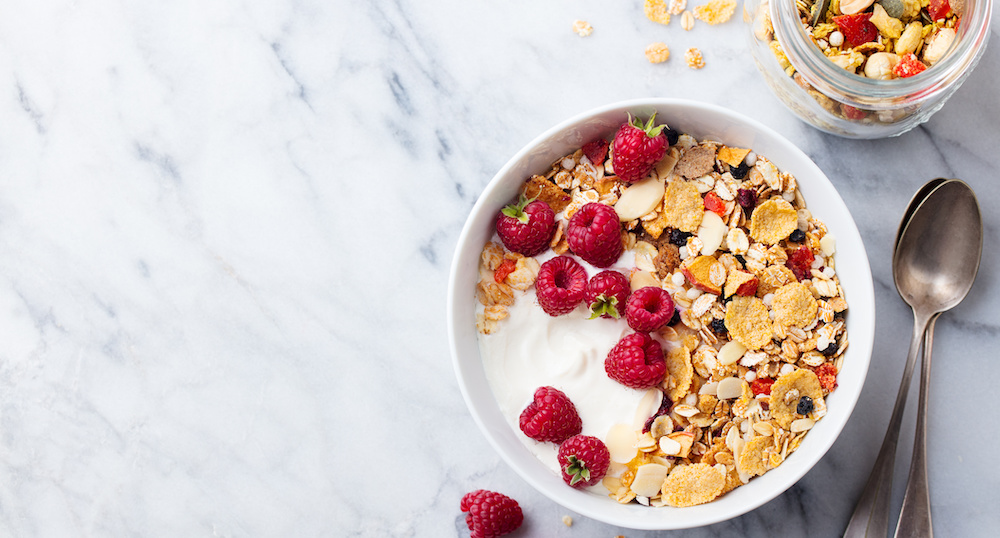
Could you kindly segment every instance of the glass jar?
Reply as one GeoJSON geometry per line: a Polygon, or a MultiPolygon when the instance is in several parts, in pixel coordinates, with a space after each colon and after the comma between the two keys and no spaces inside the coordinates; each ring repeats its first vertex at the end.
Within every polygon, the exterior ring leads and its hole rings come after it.
{"type": "Polygon", "coordinates": [[[986,49],[993,0],[966,0],[955,39],[948,53],[939,61],[914,77],[879,80],[858,75],[838,66],[828,59],[810,37],[801,20],[796,0],[744,0],[744,19],[748,24],[749,45],[755,62],[768,84],[784,104],[806,122],[824,131],[845,137],[869,139],[897,136],[928,120],[960,86],[975,66],[986,49]]]}

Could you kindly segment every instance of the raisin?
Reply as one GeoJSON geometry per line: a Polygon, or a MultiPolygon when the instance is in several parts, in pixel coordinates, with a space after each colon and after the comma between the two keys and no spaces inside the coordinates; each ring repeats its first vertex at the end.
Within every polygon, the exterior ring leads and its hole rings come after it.
{"type": "Polygon", "coordinates": [[[795,229],[788,237],[788,240],[796,243],[800,243],[804,241],[806,236],[805,237],[805,232],[799,229],[795,229]]]}
{"type": "Polygon", "coordinates": [[[747,215],[751,214],[753,209],[757,203],[757,195],[755,191],[748,189],[739,189],[738,191],[737,200],[738,204],[746,211],[747,215]]]}
{"type": "Polygon", "coordinates": [[[734,256],[744,269],[746,269],[746,259],[741,255],[738,254],[734,256]]]}
{"type": "Polygon", "coordinates": [[[814,410],[814,404],[812,399],[808,396],[802,396],[799,400],[797,405],[796,412],[801,415],[807,415],[814,410]]]}
{"type": "Polygon", "coordinates": [[[675,245],[679,247],[683,247],[687,245],[687,239],[693,235],[688,232],[684,232],[677,229],[672,229],[670,236],[670,243],[675,245]]]}
{"type": "Polygon", "coordinates": [[[668,127],[662,131],[666,138],[669,146],[676,145],[679,139],[680,132],[674,129],[668,127]]]}
{"type": "Polygon", "coordinates": [[[834,355],[837,351],[839,347],[836,341],[833,341],[825,348],[819,351],[825,356],[830,356],[834,355]]]}
{"type": "Polygon", "coordinates": [[[741,162],[738,166],[734,167],[730,167],[730,172],[732,176],[736,179],[744,179],[746,176],[750,168],[745,162],[741,162]]]}
{"type": "Polygon", "coordinates": [[[680,322],[681,318],[679,309],[674,308],[676,309],[673,315],[667,324],[669,326],[673,326],[680,322]]]}
{"type": "Polygon", "coordinates": [[[716,334],[720,336],[725,336],[728,332],[723,319],[713,319],[711,323],[711,330],[716,334]]]}

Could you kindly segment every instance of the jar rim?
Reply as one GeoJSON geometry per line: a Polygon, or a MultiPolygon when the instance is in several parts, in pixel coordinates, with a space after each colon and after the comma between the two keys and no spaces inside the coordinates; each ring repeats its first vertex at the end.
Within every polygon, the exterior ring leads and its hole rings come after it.
{"type": "Polygon", "coordinates": [[[922,101],[946,89],[956,80],[961,80],[975,64],[984,51],[988,39],[993,0],[968,0],[956,40],[944,58],[917,76],[884,80],[871,79],[848,71],[831,62],[812,41],[800,19],[795,2],[788,0],[769,0],[769,14],[776,37],[789,61],[808,83],[824,93],[838,95],[840,100],[871,109],[893,108],[922,101]]]}

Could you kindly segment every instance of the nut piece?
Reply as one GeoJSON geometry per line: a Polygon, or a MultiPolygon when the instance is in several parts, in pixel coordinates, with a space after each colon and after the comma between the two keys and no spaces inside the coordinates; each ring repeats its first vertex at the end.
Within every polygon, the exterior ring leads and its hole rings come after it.
{"type": "Polygon", "coordinates": [[[686,31],[693,29],[695,22],[695,18],[693,14],[689,11],[685,10],[681,15],[681,24],[682,28],[686,31]]]}
{"type": "Polygon", "coordinates": [[[618,200],[614,205],[615,212],[618,214],[620,221],[625,222],[642,217],[657,208],[663,200],[666,183],[654,176],[648,178],[633,184],[625,188],[618,200]]]}
{"type": "Polygon", "coordinates": [[[874,3],[874,0],[843,0],[840,4],[840,10],[842,14],[849,15],[856,14],[866,9],[874,3]]]}
{"type": "Polygon", "coordinates": [[[635,477],[630,487],[631,491],[640,496],[647,497],[651,497],[660,493],[661,488],[669,470],[666,466],[655,463],[648,463],[637,468],[635,477]]]}
{"type": "Polygon", "coordinates": [[[919,20],[908,24],[895,44],[894,51],[898,56],[904,56],[909,53],[915,53],[922,41],[922,31],[923,27],[919,20]]]}
{"type": "Polygon", "coordinates": [[[895,54],[886,52],[878,52],[869,56],[864,68],[864,73],[866,77],[879,80],[889,80],[895,78],[893,69],[899,61],[899,57],[895,54]]]}
{"type": "Polygon", "coordinates": [[[950,48],[956,37],[956,31],[952,28],[942,28],[931,37],[924,49],[922,57],[924,62],[932,66],[941,59],[950,48]]]}

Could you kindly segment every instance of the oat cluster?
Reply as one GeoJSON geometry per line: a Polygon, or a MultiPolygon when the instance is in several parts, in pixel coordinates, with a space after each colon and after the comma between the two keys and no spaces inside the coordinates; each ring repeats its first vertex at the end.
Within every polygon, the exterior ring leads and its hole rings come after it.
{"type": "MultiPolygon", "coordinates": [[[[633,417],[625,417],[604,436],[613,465],[602,482],[615,502],[681,507],[707,503],[782,464],[798,447],[809,430],[826,414],[825,398],[834,390],[848,341],[844,320],[848,306],[835,269],[835,238],[807,207],[794,177],[754,151],[682,134],[646,180],[664,183],[655,200],[638,200],[625,194],[643,183],[626,184],[615,177],[610,158],[592,164],[581,149],[556,161],[545,173],[528,178],[521,187],[522,194],[547,202],[557,214],[557,230],[549,246],[558,255],[570,250],[561,231],[570,215],[588,201],[613,205],[621,218],[624,243],[636,261],[628,276],[632,290],[655,285],[671,293],[681,320],[652,334],[664,344],[667,372],[660,386],[648,391],[636,415],[650,417],[641,429],[633,427],[633,417]],[[628,215],[637,206],[653,208],[636,216],[628,215]]],[[[476,322],[481,334],[502,330],[507,306],[533,285],[539,266],[534,260],[507,251],[496,242],[488,242],[483,250],[477,296],[483,307],[476,322]],[[498,282],[495,271],[506,260],[514,260],[515,269],[498,282]]]]}

